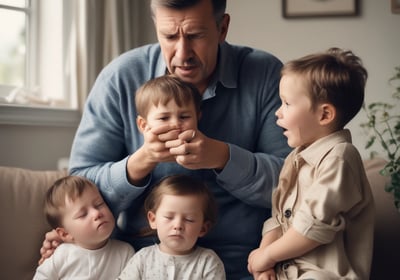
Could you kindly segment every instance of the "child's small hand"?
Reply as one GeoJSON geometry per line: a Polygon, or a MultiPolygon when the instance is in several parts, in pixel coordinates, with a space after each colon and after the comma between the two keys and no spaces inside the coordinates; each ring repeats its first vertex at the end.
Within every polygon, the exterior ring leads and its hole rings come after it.
{"type": "Polygon", "coordinates": [[[261,272],[257,272],[253,273],[254,280],[276,280],[276,277],[274,269],[268,269],[268,270],[261,272]]]}
{"type": "Polygon", "coordinates": [[[268,247],[264,247],[262,248],[258,248],[254,250],[249,254],[248,263],[248,268],[250,272],[262,272],[271,269],[273,269],[276,263],[275,261],[271,259],[268,253],[268,247]]]}

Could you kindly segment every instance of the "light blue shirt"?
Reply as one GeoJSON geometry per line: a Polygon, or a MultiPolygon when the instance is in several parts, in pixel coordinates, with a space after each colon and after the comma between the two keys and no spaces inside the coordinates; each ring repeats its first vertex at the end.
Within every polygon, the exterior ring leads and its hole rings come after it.
{"type": "Polygon", "coordinates": [[[144,46],[130,51],[117,58],[106,67],[98,77],[88,98],[81,122],[74,140],[70,161],[71,173],[86,176],[97,184],[110,207],[115,214],[121,214],[119,238],[129,241],[136,250],[155,242],[151,239],[133,238],[140,228],[148,226],[142,208],[144,198],[152,185],[162,177],[173,174],[188,174],[204,180],[212,190],[219,206],[218,223],[207,236],[199,240],[200,245],[214,250],[224,262],[228,279],[238,279],[247,275],[247,258],[250,251],[259,245],[263,221],[269,217],[270,213],[272,189],[277,185],[279,173],[283,163],[283,159],[290,151],[281,129],[276,124],[275,112],[280,105],[278,91],[281,63],[277,58],[263,51],[224,43],[220,45],[218,67],[213,79],[203,96],[202,113],[198,128],[206,136],[226,142],[229,146],[230,158],[224,169],[219,174],[213,170],[188,170],[175,163],[160,163],[149,176],[147,185],[143,187],[133,186],[128,182],[126,172],[127,158],[143,145],[143,135],[137,130],[134,98],[135,90],[150,79],[165,74],[166,68],[159,44],[144,46]]]}

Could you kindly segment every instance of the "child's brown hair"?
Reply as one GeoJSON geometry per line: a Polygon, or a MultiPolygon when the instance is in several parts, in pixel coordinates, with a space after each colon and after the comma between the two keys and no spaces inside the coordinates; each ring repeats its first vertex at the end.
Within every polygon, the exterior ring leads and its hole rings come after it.
{"type": "Polygon", "coordinates": [[[44,210],[47,220],[51,227],[55,229],[56,228],[62,226],[63,210],[65,206],[66,199],[69,199],[73,201],[81,196],[85,189],[92,188],[98,190],[97,186],[89,180],[83,177],[70,175],[56,180],[53,184],[48,190],[45,197],[44,210]]]}
{"type": "Polygon", "coordinates": [[[308,55],[298,59],[290,61],[285,64],[281,72],[282,75],[289,74],[294,74],[303,75],[306,79],[309,90],[309,95],[312,105],[313,110],[316,105],[327,102],[331,104],[337,109],[337,115],[336,124],[337,128],[343,128],[360,110],[364,101],[364,93],[367,77],[367,70],[363,67],[361,59],[351,51],[338,48],[330,48],[327,52],[308,55]]]}
{"type": "Polygon", "coordinates": [[[165,105],[171,100],[174,100],[179,107],[193,102],[198,116],[200,115],[200,108],[202,100],[202,96],[196,87],[189,83],[185,82],[173,75],[167,75],[158,77],[148,81],[137,90],[135,98],[135,102],[137,114],[146,119],[150,107],[154,105],[156,106],[160,104],[165,105]]]}
{"type": "MultiPolygon", "coordinates": [[[[177,196],[194,195],[202,199],[203,205],[203,210],[204,222],[208,222],[211,228],[216,223],[217,217],[217,205],[214,196],[205,183],[192,177],[185,175],[172,175],[162,179],[154,186],[144,202],[144,208],[146,215],[149,211],[156,212],[164,195],[172,195],[177,196]]],[[[146,229],[141,232],[142,236],[150,235],[157,233],[153,230],[146,229]]]]}

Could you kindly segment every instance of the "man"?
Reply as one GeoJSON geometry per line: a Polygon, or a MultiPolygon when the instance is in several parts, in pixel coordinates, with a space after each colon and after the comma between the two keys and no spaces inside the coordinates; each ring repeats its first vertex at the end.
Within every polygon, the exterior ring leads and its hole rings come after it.
{"type": "MultiPolygon", "coordinates": [[[[200,240],[198,244],[215,250],[224,262],[228,279],[239,279],[249,276],[247,269],[247,257],[250,251],[258,246],[263,221],[270,215],[270,199],[272,188],[276,186],[283,159],[289,151],[281,129],[276,125],[275,111],[280,105],[278,90],[281,62],[270,54],[249,48],[229,45],[225,42],[230,18],[225,12],[226,1],[216,0],[151,0],[151,6],[159,44],[145,46],[128,52],[122,55],[105,68],[99,76],[89,96],[84,113],[73,144],[70,163],[70,173],[86,176],[97,184],[110,207],[119,218],[119,231],[116,237],[129,241],[137,250],[156,241],[144,238],[134,237],[146,223],[141,208],[150,187],[162,177],[173,174],[187,174],[204,180],[215,195],[219,208],[219,221],[208,235],[200,240]],[[175,74],[183,80],[194,84],[202,94],[202,113],[197,130],[180,131],[170,126],[154,127],[141,134],[136,126],[135,119],[134,93],[145,81],[168,73],[175,74]]],[[[50,251],[46,252],[52,234],[47,234],[41,253],[45,258],[50,251]]]]}

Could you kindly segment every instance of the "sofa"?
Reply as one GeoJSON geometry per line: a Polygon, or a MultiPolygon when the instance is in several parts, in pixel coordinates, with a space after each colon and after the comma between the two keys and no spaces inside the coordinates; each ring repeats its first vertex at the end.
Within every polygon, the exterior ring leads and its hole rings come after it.
{"type": "MultiPolygon", "coordinates": [[[[42,209],[44,193],[47,189],[56,179],[66,175],[66,171],[38,171],[12,167],[0,167],[0,220],[2,224],[0,235],[0,279],[15,280],[21,280],[32,279],[40,255],[39,251],[45,234],[50,228],[47,224],[42,209]]],[[[364,160],[365,166],[376,203],[376,218],[374,255],[371,274],[371,279],[392,279],[399,274],[396,265],[400,259],[400,213],[396,211],[390,194],[384,192],[384,186],[387,180],[378,173],[385,163],[382,159],[364,160]]]]}

